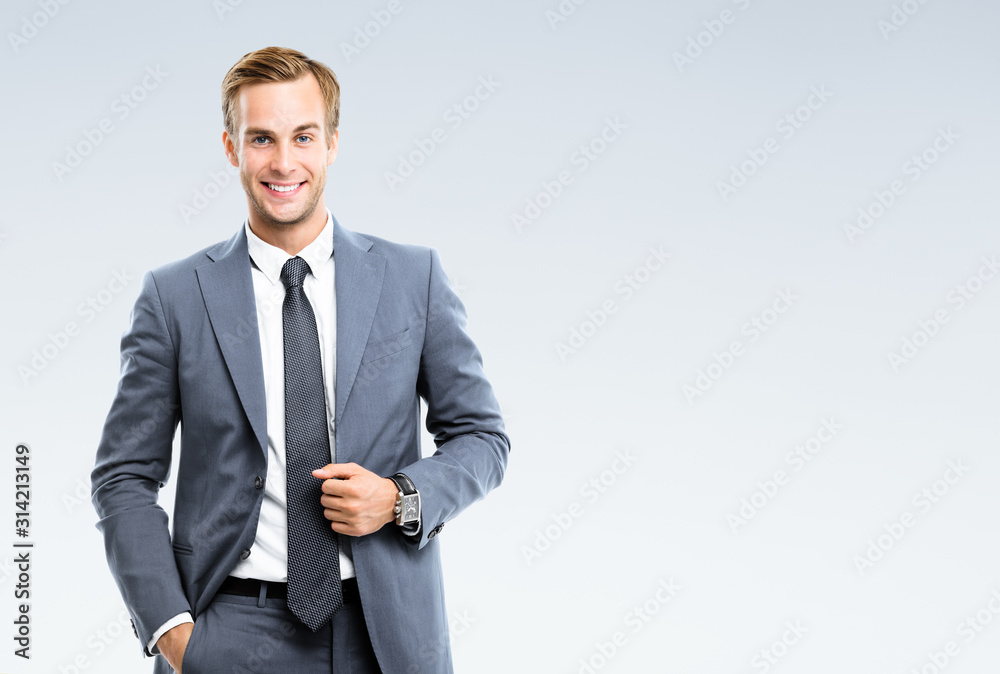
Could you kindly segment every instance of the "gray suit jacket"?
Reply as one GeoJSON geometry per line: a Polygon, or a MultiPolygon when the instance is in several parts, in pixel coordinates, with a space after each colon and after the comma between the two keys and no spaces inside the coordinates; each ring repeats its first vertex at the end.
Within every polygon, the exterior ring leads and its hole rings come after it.
{"type": "MultiPolygon", "coordinates": [[[[246,234],[242,228],[229,240],[146,274],[121,346],[121,378],[101,438],[92,479],[92,492],[109,564],[144,649],[156,629],[173,616],[188,610],[197,617],[254,539],[264,491],[257,478],[266,476],[267,445],[264,382],[246,234]],[[179,423],[181,438],[172,534],[157,498],[170,470],[172,441],[179,423]]],[[[336,441],[337,462],[355,462],[384,477],[402,471],[412,479],[422,496],[421,536],[408,538],[393,524],[362,538],[341,537],[350,544],[370,636],[383,671],[431,673],[452,671],[437,535],[445,523],[501,482],[510,448],[497,402],[482,369],[480,354],[464,329],[466,311],[445,278],[435,250],[393,243],[345,230],[334,218],[335,289],[337,310],[336,441]],[[426,400],[427,424],[438,448],[432,457],[422,458],[419,427],[419,398],[426,400]]]]}

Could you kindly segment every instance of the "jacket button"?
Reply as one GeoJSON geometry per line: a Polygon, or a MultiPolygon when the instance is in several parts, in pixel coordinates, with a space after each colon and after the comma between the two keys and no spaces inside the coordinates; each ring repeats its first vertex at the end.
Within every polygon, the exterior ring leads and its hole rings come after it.
{"type": "Polygon", "coordinates": [[[250,556],[251,552],[249,549],[246,549],[241,552],[240,556],[241,560],[245,560],[250,556]]]}
{"type": "Polygon", "coordinates": [[[263,487],[264,482],[262,478],[263,477],[257,476],[254,483],[255,484],[255,488],[259,490],[263,487]]]}

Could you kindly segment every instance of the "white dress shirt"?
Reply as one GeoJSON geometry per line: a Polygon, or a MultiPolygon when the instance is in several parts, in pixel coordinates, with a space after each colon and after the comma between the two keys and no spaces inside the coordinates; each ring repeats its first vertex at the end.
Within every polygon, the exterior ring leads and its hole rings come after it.
{"type": "MultiPolygon", "coordinates": [[[[283,326],[282,308],[286,289],[280,278],[284,263],[293,256],[281,249],[266,243],[255,234],[247,221],[244,225],[248,244],[262,358],[266,403],[267,449],[267,473],[255,540],[250,549],[250,555],[235,566],[229,575],[275,582],[287,582],[287,538],[283,326]]],[[[319,235],[296,255],[308,263],[311,273],[304,278],[303,289],[312,306],[316,318],[322,363],[331,453],[330,462],[335,462],[336,302],[334,282],[333,233],[332,215],[327,209],[327,221],[319,235]]],[[[149,648],[154,654],[156,641],[169,629],[184,622],[193,622],[190,613],[185,612],[164,623],[153,635],[149,648]]],[[[353,578],[355,574],[353,563],[341,545],[339,558],[342,579],[353,578]]],[[[316,509],[323,508],[317,500],[316,509]]]]}

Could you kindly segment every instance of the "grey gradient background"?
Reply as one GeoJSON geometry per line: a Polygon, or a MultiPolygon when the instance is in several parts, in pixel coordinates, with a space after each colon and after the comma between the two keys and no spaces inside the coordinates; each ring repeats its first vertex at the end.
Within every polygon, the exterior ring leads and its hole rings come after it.
{"type": "Polygon", "coordinates": [[[230,236],[245,218],[245,199],[235,177],[187,219],[181,212],[226,164],[221,145],[219,85],[227,69],[247,51],[273,44],[295,47],[333,67],[343,89],[340,155],[328,174],[327,204],[345,227],[437,249],[470,314],[470,325],[507,417],[514,448],[504,485],[449,525],[441,537],[456,666],[460,672],[931,672],[948,648],[948,673],[988,673],[1000,662],[999,587],[997,403],[998,280],[975,281],[983,259],[998,255],[998,5],[987,0],[907,2],[907,21],[885,35],[895,4],[886,1],[585,2],[553,27],[545,12],[559,12],[559,1],[475,3],[400,0],[401,11],[350,60],[342,50],[388,1],[342,3],[185,0],[171,3],[69,2],[46,18],[39,0],[12,0],[0,12],[4,145],[0,262],[5,270],[0,491],[9,513],[0,541],[0,670],[18,672],[148,672],[109,573],[87,493],[96,444],[118,377],[118,343],[144,271],[230,236]],[[29,443],[32,460],[32,660],[14,658],[14,446],[29,443]],[[438,127],[447,137],[405,182],[390,189],[384,176],[438,127]],[[771,137],[778,147],[736,193],[723,200],[716,185],[771,137]],[[735,534],[727,517],[780,469],[790,478],[735,534]],[[948,319],[908,363],[893,369],[887,355],[942,309],[948,319]],[[896,179],[906,188],[872,227],[850,240],[844,229],[896,179]],[[564,169],[574,178],[540,215],[519,230],[511,220],[564,169]],[[702,395],[689,400],[683,391],[736,339],[745,349],[702,395]],[[812,460],[796,471],[785,455],[814,435],[825,418],[843,426],[812,460]],[[115,128],[67,175],[52,168],[105,117],[115,128]],[[856,560],[908,511],[914,525],[862,574],[856,560]],[[959,136],[915,182],[903,166],[933,143],[941,128],[959,136]],[[626,127],[583,172],[573,153],[599,135],[610,117],[626,127]],[[442,114],[474,93],[481,77],[500,84],[457,129],[442,114]],[[807,101],[813,86],[831,94],[788,139],[774,125],[807,101]],[[741,327],[769,308],[780,290],[797,298],[755,342],[741,327]],[[922,513],[913,497],[945,476],[950,461],[969,468],[922,513]],[[149,69],[166,73],[123,120],[115,101],[141,84],[149,69]],[[700,32],[706,48],[683,69],[674,60],[700,32]],[[948,299],[956,284],[981,288],[962,308],[948,299]],[[577,329],[590,336],[565,359],[556,350],[577,329]],[[656,271],[643,270],[652,246],[671,255],[656,271]],[[726,10],[733,21],[711,40],[706,25],[726,10]],[[785,638],[781,657],[766,666],[760,652],[785,638]],[[615,289],[630,276],[645,282],[629,296],[615,289]],[[970,617],[983,627],[970,641],[959,626],[970,617]],[[58,334],[72,320],[80,329],[58,349],[58,334]],[[46,366],[26,375],[37,349],[46,366]]]}

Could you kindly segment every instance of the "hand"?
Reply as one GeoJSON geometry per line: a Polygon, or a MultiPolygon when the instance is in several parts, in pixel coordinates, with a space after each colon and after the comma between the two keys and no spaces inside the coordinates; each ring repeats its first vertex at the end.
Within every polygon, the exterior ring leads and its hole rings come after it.
{"type": "Polygon", "coordinates": [[[398,489],[392,480],[381,477],[354,463],[341,464],[330,464],[312,472],[313,476],[323,480],[321,502],[324,509],[324,516],[331,521],[331,528],[338,533],[353,536],[362,536],[377,531],[384,525],[395,520],[394,510],[398,489]]]}
{"type": "Polygon", "coordinates": [[[193,629],[194,623],[187,622],[175,626],[162,635],[156,642],[157,648],[177,674],[181,674],[182,661],[193,629]]]}

